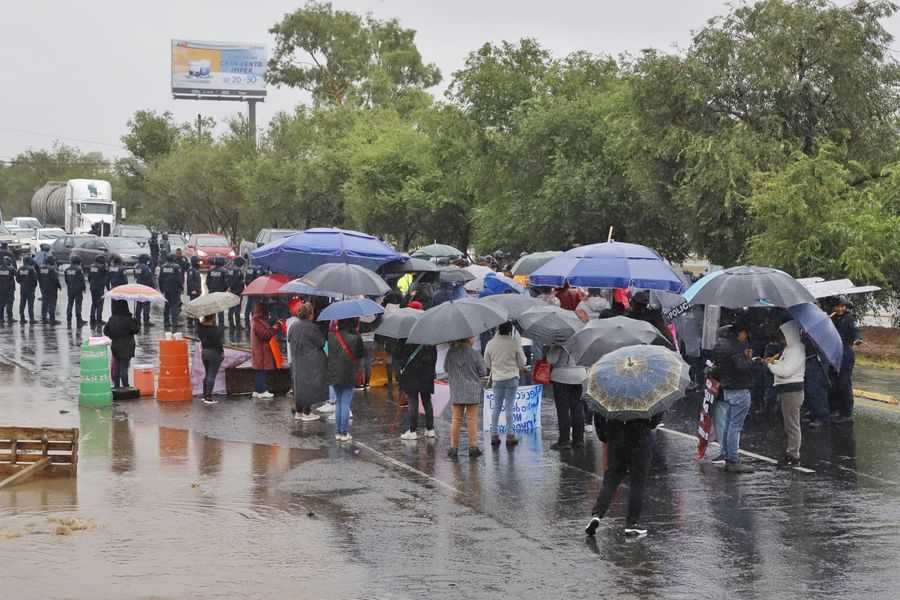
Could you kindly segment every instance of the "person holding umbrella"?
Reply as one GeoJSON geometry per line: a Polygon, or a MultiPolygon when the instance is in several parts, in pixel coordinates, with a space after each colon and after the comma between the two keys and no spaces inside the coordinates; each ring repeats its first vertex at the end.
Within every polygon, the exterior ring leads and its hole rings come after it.
{"type": "Polygon", "coordinates": [[[223,344],[224,328],[217,325],[215,313],[204,316],[197,325],[197,334],[201,343],[201,357],[205,372],[203,383],[203,403],[208,405],[217,403],[213,396],[213,391],[217,375],[224,358],[224,349],[223,344]]]}
{"type": "Polygon", "coordinates": [[[362,339],[356,332],[356,319],[342,319],[337,322],[337,328],[329,333],[328,340],[328,358],[327,362],[328,382],[334,389],[336,397],[335,417],[336,425],[336,432],[335,439],[339,442],[350,442],[352,438],[348,431],[350,412],[354,390],[360,373],[360,362],[364,355],[364,351],[362,339]]]}
{"type": "Polygon", "coordinates": [[[478,445],[477,427],[478,409],[483,397],[482,379],[487,375],[487,368],[481,354],[473,348],[474,337],[453,341],[445,359],[445,369],[447,373],[452,407],[451,438],[448,456],[453,459],[457,458],[463,417],[466,419],[469,456],[473,458],[480,456],[482,452],[478,445]]]}
{"type": "Polygon", "coordinates": [[[854,405],[852,378],[855,364],[855,347],[862,343],[862,340],[855,316],[851,313],[852,303],[844,296],[839,296],[831,317],[843,343],[843,353],[841,367],[832,390],[832,423],[839,423],[851,422],[854,405]]]}
{"type": "Polygon", "coordinates": [[[565,450],[584,447],[585,406],[582,400],[583,384],[587,374],[585,367],[579,366],[569,351],[564,346],[553,344],[546,353],[548,362],[553,366],[550,374],[558,420],[559,433],[558,441],[549,447],[554,450],[565,450]]]}
{"type": "Polygon", "coordinates": [[[399,349],[397,360],[399,367],[399,389],[406,394],[408,401],[409,428],[401,435],[401,439],[409,441],[418,439],[418,412],[420,401],[425,413],[425,438],[437,438],[434,426],[433,408],[431,399],[434,392],[435,367],[437,356],[435,346],[404,343],[399,349]]]}
{"type": "Polygon", "coordinates": [[[781,405],[786,439],[786,449],[782,464],[786,466],[795,466],[799,464],[801,443],[800,410],[804,400],[804,383],[806,352],[802,341],[798,324],[793,320],[781,325],[780,330],[785,340],[785,347],[782,354],[766,359],[767,368],[774,376],[774,387],[781,405]]]}
{"type": "Polygon", "coordinates": [[[723,400],[718,402],[722,405],[714,407],[717,412],[716,427],[724,456],[726,471],[737,473],[752,473],[755,469],[740,462],[739,448],[741,431],[751,405],[752,367],[752,351],[749,346],[749,327],[744,321],[736,321],[733,325],[720,328],[720,336],[713,350],[714,360],[723,394],[723,400]]]}
{"type": "Polygon", "coordinates": [[[103,330],[103,334],[111,339],[111,350],[114,361],[112,367],[112,380],[114,388],[129,388],[128,375],[129,364],[135,353],[135,335],[139,333],[141,329],[138,321],[132,317],[127,301],[123,300],[113,300],[111,304],[111,315],[103,330]]]}
{"type": "Polygon", "coordinates": [[[326,402],[328,398],[328,359],[324,351],[325,337],[319,327],[315,324],[313,306],[307,302],[300,305],[297,311],[297,318],[288,330],[288,343],[291,353],[291,370],[294,394],[295,407],[292,411],[294,419],[303,422],[319,421],[319,415],[312,413],[312,406],[326,402]]]}

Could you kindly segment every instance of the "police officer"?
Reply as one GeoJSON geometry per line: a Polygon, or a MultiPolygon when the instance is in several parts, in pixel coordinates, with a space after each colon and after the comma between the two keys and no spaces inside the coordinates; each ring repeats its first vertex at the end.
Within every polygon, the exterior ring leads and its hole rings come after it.
{"type": "Polygon", "coordinates": [[[148,244],[150,253],[150,268],[155,273],[156,269],[159,265],[160,249],[158,236],[158,232],[153,231],[148,244]]]}
{"type": "Polygon", "coordinates": [[[90,321],[91,327],[95,327],[104,323],[102,319],[103,313],[104,298],[103,295],[108,288],[109,280],[105,256],[99,254],[89,269],[88,278],[91,296],[90,321]]]}
{"type": "MultiPolygon", "coordinates": [[[[257,278],[266,274],[268,270],[264,267],[255,265],[251,265],[246,271],[244,280],[245,288],[257,278]]],[[[250,330],[250,319],[253,307],[256,301],[252,296],[248,296],[247,299],[244,314],[245,327],[250,330]]]]}
{"type": "Polygon", "coordinates": [[[109,284],[107,288],[111,289],[120,285],[126,285],[128,282],[126,270],[120,257],[114,256],[111,261],[108,271],[109,284]]]}
{"type": "MultiPolygon", "coordinates": [[[[228,281],[229,285],[229,291],[240,298],[244,290],[244,271],[243,273],[244,260],[241,256],[234,259],[232,268],[229,271],[228,281]]],[[[230,308],[228,312],[229,328],[239,330],[243,329],[241,322],[241,306],[239,304],[230,308]]]]}
{"type": "Polygon", "coordinates": [[[56,313],[58,293],[61,288],[58,271],[56,267],[56,260],[51,256],[47,256],[44,260],[43,264],[39,269],[39,284],[42,296],[41,301],[41,322],[45,324],[57,325],[59,322],[56,317],[56,313]]]}
{"type": "Polygon", "coordinates": [[[181,248],[177,248],[175,251],[175,260],[181,269],[182,273],[186,280],[187,275],[190,268],[190,262],[187,257],[183,255],[181,248]]]}
{"type": "Polygon", "coordinates": [[[164,320],[164,327],[174,329],[177,325],[180,308],[183,279],[180,268],[175,260],[175,256],[170,254],[160,270],[159,281],[160,290],[165,297],[164,320]]]}
{"type": "MultiPolygon", "coordinates": [[[[225,261],[223,257],[213,257],[212,261],[215,266],[209,272],[207,278],[207,288],[210,293],[217,292],[224,292],[228,291],[229,283],[229,272],[224,265],[225,261]]],[[[224,327],[224,313],[218,313],[218,327],[224,327]]]]}
{"type": "MultiPolygon", "coordinates": [[[[202,295],[202,280],[201,273],[199,269],[199,258],[193,255],[190,259],[190,266],[187,272],[186,283],[187,294],[191,302],[202,295]]],[[[191,319],[187,322],[191,328],[195,325],[195,320],[191,319]]]]}
{"type": "MultiPolygon", "coordinates": [[[[137,284],[144,285],[155,289],[154,275],[150,265],[152,259],[150,255],[144,254],[138,257],[138,264],[135,270],[135,280],[137,284]]],[[[144,327],[151,327],[150,316],[150,302],[136,302],[134,319],[139,322],[143,322],[144,327]]]]}
{"type": "Polygon", "coordinates": [[[0,242],[0,263],[2,263],[3,259],[7,257],[11,259],[12,266],[16,266],[16,256],[9,248],[8,242],[0,242]]]}
{"type": "Polygon", "coordinates": [[[15,293],[16,277],[16,269],[14,260],[5,255],[0,258],[0,323],[4,323],[4,316],[9,323],[17,322],[13,317],[13,306],[15,293]]]}
{"type": "Polygon", "coordinates": [[[34,261],[37,268],[42,267],[45,261],[50,254],[50,245],[46,243],[41,243],[39,246],[39,251],[35,253],[34,261]]]}
{"type": "Polygon", "coordinates": [[[83,295],[87,286],[84,272],[82,268],[81,259],[79,256],[72,256],[69,267],[64,271],[67,293],[67,302],[66,313],[67,327],[71,329],[72,314],[74,306],[77,325],[80,329],[84,324],[82,308],[83,295]]]}
{"type": "Polygon", "coordinates": [[[30,256],[23,258],[23,264],[16,273],[16,280],[19,284],[20,288],[19,313],[22,325],[28,322],[35,325],[34,310],[35,291],[38,285],[38,273],[34,266],[34,259],[30,256]],[[29,319],[26,321],[25,317],[26,305],[28,310],[29,319]]]}
{"type": "Polygon", "coordinates": [[[165,260],[169,260],[169,257],[171,253],[171,245],[168,237],[168,233],[162,233],[162,240],[160,244],[160,254],[165,260]]]}

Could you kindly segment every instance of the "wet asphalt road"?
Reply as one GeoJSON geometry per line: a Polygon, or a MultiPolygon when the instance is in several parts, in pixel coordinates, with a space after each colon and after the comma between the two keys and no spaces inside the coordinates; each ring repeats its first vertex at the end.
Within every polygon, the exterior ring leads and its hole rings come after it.
{"type": "MultiPolygon", "coordinates": [[[[0,493],[0,564],[4,565],[3,587],[19,598],[415,598],[558,598],[896,598],[900,580],[896,566],[900,553],[900,411],[862,402],[854,425],[804,432],[803,463],[815,472],[780,471],[762,459],[748,459],[758,470],[751,476],[734,476],[693,460],[698,400],[686,400],[670,413],[657,439],[661,460],[650,481],[644,519],[652,534],[634,542],[619,534],[624,514],[621,493],[594,542],[581,532],[599,487],[601,446],[593,437],[584,450],[561,455],[551,451],[556,421],[551,401],[543,404],[543,431],[527,436],[513,452],[483,444],[483,458],[447,460],[449,410],[437,421],[438,441],[401,442],[403,410],[382,388],[354,398],[353,445],[335,446],[333,423],[293,424],[287,397],[264,402],[233,396],[210,408],[199,403],[161,404],[145,399],[102,410],[77,408],[78,345],[87,331],[6,325],[0,328],[0,424],[81,427],[81,458],[78,480],[35,481],[0,493]],[[60,519],[74,518],[87,529],[56,535],[60,519]]],[[[782,444],[780,420],[755,413],[749,418],[742,447],[763,457],[778,457],[782,444]]],[[[153,359],[160,326],[139,340],[139,355],[153,359]]]]}

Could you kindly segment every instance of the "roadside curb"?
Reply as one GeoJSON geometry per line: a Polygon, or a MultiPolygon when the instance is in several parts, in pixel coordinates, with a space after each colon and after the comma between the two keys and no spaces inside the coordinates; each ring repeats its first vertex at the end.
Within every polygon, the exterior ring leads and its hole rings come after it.
{"type": "Polygon", "coordinates": [[[891,395],[868,391],[854,388],[854,395],[858,397],[873,401],[880,402],[892,405],[896,405],[900,404],[897,397],[891,395]]]}

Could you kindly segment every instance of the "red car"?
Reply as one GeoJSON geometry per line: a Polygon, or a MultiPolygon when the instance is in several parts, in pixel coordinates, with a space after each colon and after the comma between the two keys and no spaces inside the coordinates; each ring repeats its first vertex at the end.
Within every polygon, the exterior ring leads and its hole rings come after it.
{"type": "Polygon", "coordinates": [[[214,257],[224,257],[229,263],[236,255],[228,239],[224,236],[216,234],[194,234],[190,238],[183,254],[189,258],[197,255],[199,262],[199,267],[207,270],[210,266],[210,259],[214,257]]]}

